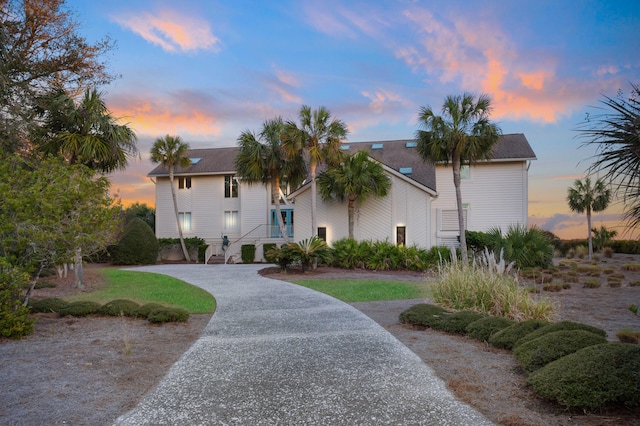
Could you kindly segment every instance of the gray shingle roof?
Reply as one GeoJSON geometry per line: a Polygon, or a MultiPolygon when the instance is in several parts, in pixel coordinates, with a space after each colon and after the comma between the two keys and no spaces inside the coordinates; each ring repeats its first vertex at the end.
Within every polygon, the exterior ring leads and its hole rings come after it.
{"type": "MultiPolygon", "coordinates": [[[[435,191],[436,185],[435,168],[433,164],[425,163],[418,154],[415,147],[408,147],[407,143],[416,142],[411,139],[402,140],[365,142],[348,142],[348,151],[352,154],[360,150],[366,150],[372,158],[399,172],[406,171],[411,167],[411,174],[406,174],[409,178],[435,191]]],[[[176,167],[175,175],[195,175],[232,174],[235,170],[235,159],[239,151],[238,147],[195,149],[188,151],[187,157],[202,159],[196,163],[186,168],[176,167]]],[[[502,135],[494,149],[490,161],[523,161],[537,159],[524,134],[508,134],[502,135]]],[[[159,165],[147,175],[151,177],[168,176],[168,169],[159,165]]]]}

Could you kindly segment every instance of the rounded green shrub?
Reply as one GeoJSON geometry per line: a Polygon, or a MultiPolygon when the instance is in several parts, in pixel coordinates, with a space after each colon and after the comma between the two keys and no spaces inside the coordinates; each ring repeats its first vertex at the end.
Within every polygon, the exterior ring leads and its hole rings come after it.
{"type": "Polygon", "coordinates": [[[565,330],[548,333],[538,338],[518,346],[513,351],[515,357],[523,368],[528,371],[534,371],[548,364],[549,363],[586,347],[606,343],[607,341],[605,337],[583,330],[565,330]]]}
{"type": "Polygon", "coordinates": [[[101,307],[100,312],[102,314],[110,316],[135,316],[135,312],[140,306],[139,304],[130,300],[124,299],[116,299],[107,303],[101,307]]]}
{"type": "Polygon", "coordinates": [[[31,311],[35,313],[49,313],[53,312],[58,313],[60,309],[67,307],[70,303],[60,298],[52,297],[51,298],[37,299],[30,299],[28,305],[31,311]]]}
{"type": "Polygon", "coordinates": [[[100,312],[101,306],[99,303],[91,301],[77,301],[69,303],[66,307],[64,307],[58,310],[58,314],[62,316],[74,316],[78,317],[87,316],[92,314],[96,314],[100,312]]]}
{"type": "Polygon", "coordinates": [[[606,332],[599,328],[580,323],[569,321],[562,321],[550,324],[540,328],[528,334],[514,343],[514,348],[518,346],[540,337],[548,333],[567,330],[584,330],[601,336],[606,338],[606,332]]]}
{"type": "Polygon", "coordinates": [[[165,308],[165,306],[161,304],[157,303],[147,303],[145,304],[140,306],[136,309],[134,310],[133,315],[134,316],[140,318],[147,318],[151,312],[152,312],[158,309],[165,308]]]}
{"type": "Polygon", "coordinates": [[[441,317],[441,321],[434,326],[434,328],[450,333],[466,335],[466,329],[468,325],[478,320],[486,317],[486,315],[477,312],[469,311],[459,311],[454,313],[448,314],[441,317]]]}
{"type": "Polygon", "coordinates": [[[493,334],[514,324],[516,322],[503,317],[490,316],[490,317],[483,318],[469,324],[466,329],[467,334],[473,338],[482,341],[488,341],[493,334]]]}
{"type": "Polygon", "coordinates": [[[22,289],[29,283],[29,276],[28,274],[13,266],[5,259],[0,256],[0,335],[9,338],[18,339],[35,331],[33,325],[34,319],[29,317],[29,309],[23,305],[21,298],[22,289]]]}
{"type": "Polygon", "coordinates": [[[585,348],[559,359],[532,373],[527,379],[535,392],[544,397],[553,400],[566,407],[588,410],[596,410],[621,404],[631,407],[640,406],[640,346],[616,343],[609,343],[585,348]]]}
{"type": "Polygon", "coordinates": [[[154,264],[157,262],[159,247],[158,241],[153,231],[147,223],[140,218],[136,217],[127,223],[124,234],[117,244],[108,249],[114,264],[123,265],[154,264]]]}
{"type": "Polygon", "coordinates": [[[147,318],[149,322],[154,323],[179,322],[186,322],[189,317],[189,313],[184,309],[180,308],[176,308],[162,307],[163,308],[158,308],[149,313],[147,318]]]}
{"type": "Polygon", "coordinates": [[[439,323],[442,317],[449,312],[439,306],[428,304],[417,304],[404,311],[399,315],[399,318],[402,323],[410,324],[422,327],[433,327],[439,323]]]}
{"type": "Polygon", "coordinates": [[[523,321],[512,325],[497,332],[489,337],[489,343],[497,348],[512,349],[514,344],[528,334],[542,327],[550,324],[546,321],[544,321],[532,319],[532,320],[523,321]]]}

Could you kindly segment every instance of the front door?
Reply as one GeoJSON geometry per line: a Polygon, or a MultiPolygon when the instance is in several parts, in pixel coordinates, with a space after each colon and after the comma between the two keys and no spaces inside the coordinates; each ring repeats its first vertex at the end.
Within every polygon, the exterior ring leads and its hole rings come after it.
{"type": "MultiPolygon", "coordinates": [[[[293,209],[281,209],[281,214],[283,221],[285,225],[287,235],[292,238],[293,236],[293,227],[294,213],[293,209]]],[[[271,209],[271,237],[277,238],[281,236],[278,223],[276,219],[276,215],[277,213],[275,209],[271,209]]]]}

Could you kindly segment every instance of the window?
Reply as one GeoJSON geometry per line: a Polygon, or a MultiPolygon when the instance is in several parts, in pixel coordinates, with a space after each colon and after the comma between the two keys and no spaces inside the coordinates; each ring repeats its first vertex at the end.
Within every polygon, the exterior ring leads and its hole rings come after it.
{"type": "Polygon", "coordinates": [[[225,211],[224,214],[224,228],[225,230],[236,231],[238,230],[239,222],[238,220],[239,216],[238,211],[225,211]]]}
{"type": "Polygon", "coordinates": [[[183,231],[187,232],[191,231],[191,212],[180,212],[179,215],[179,220],[183,231]]]}
{"type": "MultiPolygon", "coordinates": [[[[440,219],[440,231],[459,231],[458,214],[457,208],[450,210],[441,210],[440,219]]],[[[468,209],[468,204],[463,206],[463,216],[466,230],[467,225],[468,209]]]]}
{"type": "Polygon", "coordinates": [[[318,229],[317,236],[321,239],[326,242],[327,238],[327,231],[326,227],[318,227],[318,229]]]}
{"type": "Polygon", "coordinates": [[[406,241],[406,227],[404,226],[397,226],[396,229],[396,244],[399,246],[404,246],[406,241]]]}
{"type": "Polygon", "coordinates": [[[178,187],[179,189],[183,189],[187,188],[187,189],[191,188],[191,177],[179,177],[178,180],[178,187]]]}
{"type": "Polygon", "coordinates": [[[225,198],[237,198],[238,196],[238,183],[234,176],[232,175],[225,175],[225,198]]]}

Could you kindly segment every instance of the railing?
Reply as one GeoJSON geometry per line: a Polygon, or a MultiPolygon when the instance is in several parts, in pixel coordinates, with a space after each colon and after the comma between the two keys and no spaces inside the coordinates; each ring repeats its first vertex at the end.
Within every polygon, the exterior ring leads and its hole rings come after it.
{"type": "Polygon", "coordinates": [[[225,257],[225,264],[227,264],[230,257],[234,255],[238,255],[240,252],[237,247],[241,247],[242,243],[246,243],[253,239],[252,243],[254,244],[262,238],[267,238],[269,229],[271,225],[267,224],[262,224],[257,226],[234,241],[229,243],[224,253],[225,257]],[[252,235],[260,233],[256,232],[262,228],[264,230],[262,235],[252,235]]]}

